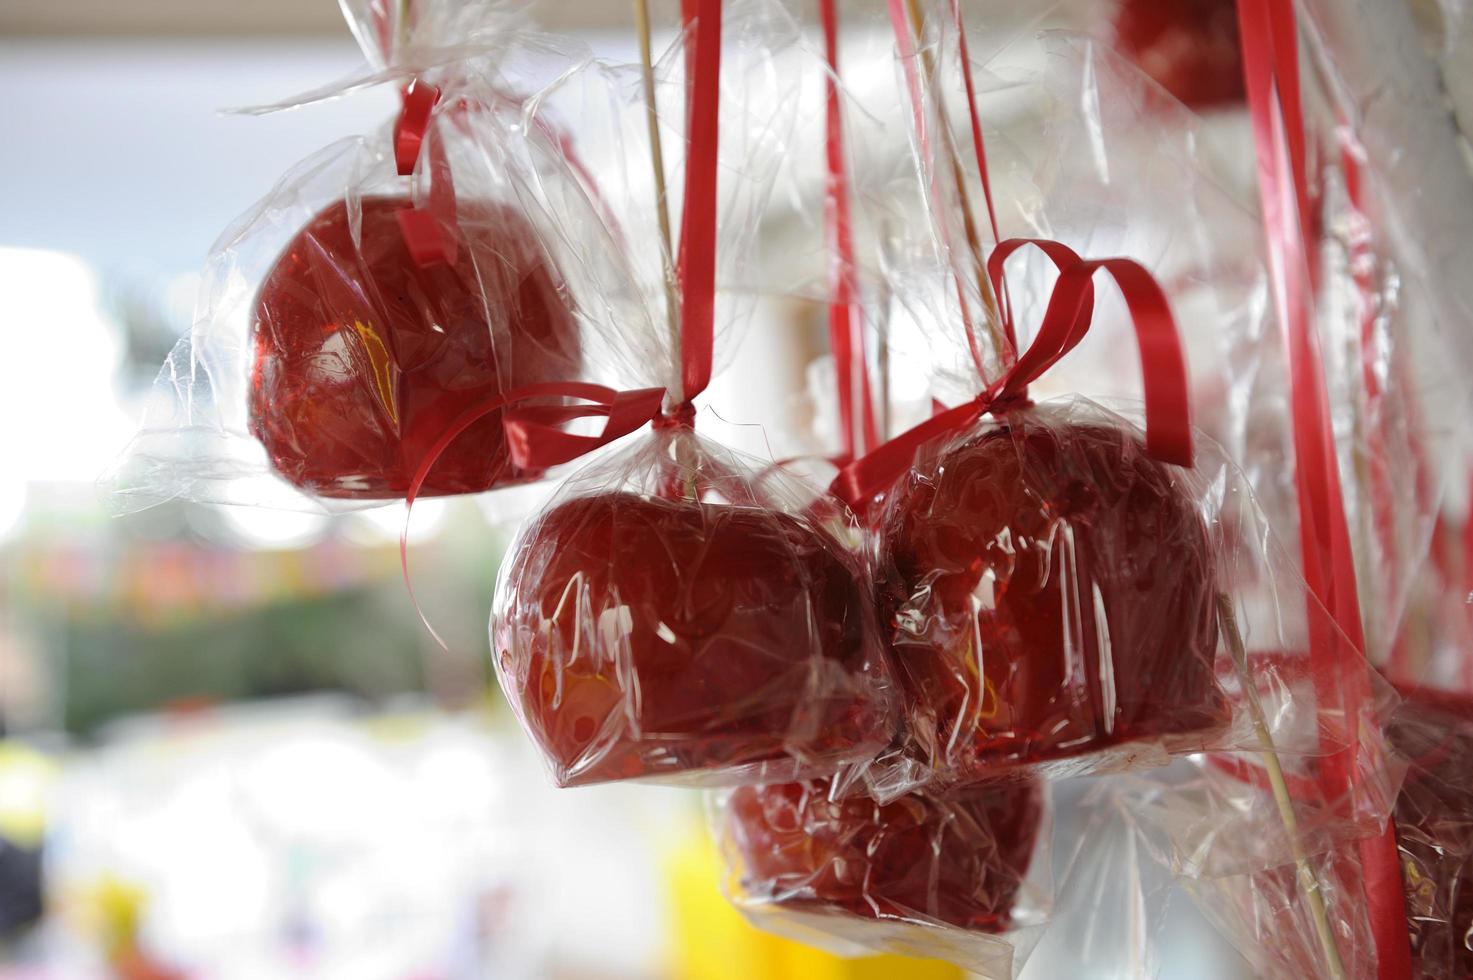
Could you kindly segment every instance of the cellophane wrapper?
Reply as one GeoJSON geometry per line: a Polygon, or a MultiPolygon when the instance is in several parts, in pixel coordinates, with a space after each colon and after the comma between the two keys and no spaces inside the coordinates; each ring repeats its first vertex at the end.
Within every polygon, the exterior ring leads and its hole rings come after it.
{"type": "MultiPolygon", "coordinates": [[[[1464,377],[1473,359],[1465,329],[1473,295],[1454,273],[1466,253],[1473,175],[1462,156],[1455,114],[1448,114],[1443,91],[1468,88],[1456,70],[1461,4],[1444,4],[1443,28],[1433,40],[1442,65],[1422,55],[1411,4],[1346,4],[1309,0],[1298,5],[1311,215],[1307,217],[1315,312],[1313,328],[1321,357],[1339,472],[1354,547],[1368,658],[1396,680],[1416,680],[1427,666],[1400,644],[1402,628],[1448,487],[1467,480],[1458,447],[1468,403],[1464,377]]],[[[1210,100],[1214,111],[1204,117],[1183,107],[1216,60],[1198,50],[1198,77],[1188,79],[1180,60],[1192,53],[1185,43],[1133,61],[1099,43],[1059,36],[1050,87],[1087,110],[1097,124],[1061,143],[1049,180],[1050,216],[1072,201],[1079,211],[1106,203],[1124,220],[1101,228],[1101,244],[1129,241],[1162,253],[1162,281],[1199,311],[1216,309],[1218,329],[1191,336],[1198,420],[1244,469],[1284,541],[1293,541],[1298,519],[1293,450],[1285,330],[1273,312],[1248,114],[1241,96],[1210,100]],[[1161,87],[1143,77],[1140,69],[1163,69],[1184,84],[1161,87]]],[[[1193,2],[1178,8],[1123,3],[1190,34],[1194,17],[1235,15],[1232,2],[1193,2]]]]}
{"type": "MultiPolygon", "coordinates": [[[[1473,801],[1466,778],[1473,761],[1473,698],[1443,691],[1403,688],[1402,699],[1385,723],[1386,738],[1402,777],[1389,814],[1355,824],[1327,819],[1340,797],[1325,794],[1307,774],[1288,774],[1301,848],[1321,890],[1338,953],[1352,976],[1375,976],[1377,961],[1358,850],[1361,840],[1378,836],[1393,816],[1414,976],[1431,980],[1468,976],[1473,960],[1466,939],[1473,926],[1469,887],[1473,882],[1473,801]]],[[[1123,809],[1132,816],[1149,853],[1172,871],[1204,912],[1263,977],[1318,976],[1326,970],[1325,955],[1296,861],[1263,771],[1239,758],[1212,756],[1184,762],[1148,781],[1137,781],[1122,793],[1123,809]]]]}
{"type": "MultiPolygon", "coordinates": [[[[960,786],[979,779],[1031,773],[1057,777],[1154,767],[1187,752],[1259,749],[1258,719],[1291,769],[1347,747],[1358,730],[1371,730],[1395,699],[1384,687],[1362,700],[1308,655],[1310,634],[1342,642],[1326,612],[1309,598],[1236,468],[1201,434],[1192,470],[1149,458],[1138,426],[1124,416],[1077,397],[1008,409],[922,450],[911,473],[883,498],[873,516],[878,606],[905,699],[905,738],[867,769],[864,779],[882,799],[921,785],[960,786]],[[1232,636],[1243,637],[1240,660],[1232,636]]],[[[1388,809],[1395,778],[1375,751],[1366,751],[1363,793],[1326,822],[1373,820],[1388,809]]]]}
{"type": "MultiPolygon", "coordinates": [[[[175,498],[302,509],[335,509],[403,498],[432,447],[463,412],[524,384],[581,379],[584,276],[565,276],[552,249],[558,230],[544,215],[524,207],[519,185],[576,184],[567,156],[535,148],[512,154],[521,137],[521,105],[513,79],[527,73],[526,60],[550,56],[497,4],[416,3],[413,23],[399,23],[400,5],[361,5],[350,10],[367,58],[380,69],[268,109],[288,108],[378,84],[433,86],[440,91],[409,174],[400,176],[395,123],[374,134],[340,140],[300,162],[218,238],[206,263],[193,325],[161,369],[138,433],[108,477],[118,508],[128,510],[175,498]],[[418,240],[403,223],[418,220],[418,240]],[[424,250],[424,235],[442,248],[424,250]]],[[[509,458],[498,411],[479,420],[444,449],[419,488],[426,495],[475,492],[538,478],[540,471],[519,469],[509,458]]]]}
{"type": "Polygon", "coordinates": [[[1406,689],[1404,702],[1387,727],[1390,741],[1408,761],[1407,775],[1395,805],[1396,832],[1405,887],[1406,914],[1416,975],[1427,980],[1446,980],[1473,975],[1473,841],[1473,786],[1468,778],[1473,769],[1473,697],[1423,689],[1406,689]]]}
{"type": "MultiPolygon", "coordinates": [[[[527,183],[521,188],[526,206],[543,214],[558,228],[555,257],[570,276],[595,277],[598,290],[579,311],[590,326],[584,338],[586,358],[599,376],[622,386],[679,387],[681,363],[669,305],[679,294],[668,287],[667,269],[678,264],[678,256],[664,256],[659,220],[662,202],[654,179],[641,65],[589,58],[568,69],[526,101],[526,146],[554,153],[572,133],[577,138],[577,186],[527,183]],[[589,242],[601,243],[595,259],[604,269],[589,269],[589,242]]],[[[762,270],[759,237],[791,188],[787,165],[795,131],[818,125],[815,106],[801,98],[792,81],[818,70],[821,60],[802,44],[802,29],[782,0],[728,0],[723,6],[720,88],[713,337],[713,366],[717,375],[730,362],[755,309],[758,291],[769,286],[762,270]]],[[[655,60],[653,77],[664,168],[664,201],[676,239],[680,236],[687,151],[687,60],[692,38],[680,33],[655,60]]]]}
{"type": "Polygon", "coordinates": [[[499,574],[490,631],[498,678],[523,727],[538,746],[559,786],[634,779],[712,786],[784,781],[823,775],[871,757],[893,739],[896,718],[892,684],[873,611],[868,570],[857,545],[857,526],[841,505],[797,483],[776,468],[732,453],[681,427],[646,434],[575,473],[520,531],[499,574]]]}
{"type": "MultiPolygon", "coordinates": [[[[1125,254],[1149,267],[1173,301],[1192,371],[1194,419],[1240,464],[1281,540],[1296,541],[1298,514],[1293,470],[1282,463],[1293,455],[1284,338],[1272,310],[1247,115],[1233,100],[1213,97],[1207,117],[1185,108],[1126,52],[1112,51],[1106,14],[1141,6],[1161,21],[1189,21],[1214,3],[1166,7],[1133,3],[1076,5],[1075,20],[1105,36],[1103,40],[1065,31],[1009,35],[991,49],[982,48],[998,18],[990,12],[970,17],[975,86],[1001,236],[1050,237],[1089,257],[1125,254]]],[[[1466,482],[1458,431],[1468,403],[1462,378],[1473,365],[1473,344],[1462,338],[1473,300],[1452,270],[1464,252],[1473,176],[1456,151],[1459,135],[1418,79],[1430,63],[1398,48],[1405,76],[1389,77],[1375,34],[1343,4],[1311,0],[1306,9],[1304,87],[1309,118],[1317,331],[1357,563],[1371,662],[1405,662],[1394,676],[1416,680],[1417,666],[1395,643],[1449,483],[1466,482]],[[1390,139],[1396,133],[1421,149],[1440,177],[1428,181],[1390,139]]],[[[984,318],[960,209],[951,206],[959,181],[948,157],[933,150],[934,162],[918,151],[930,241],[918,242],[898,220],[890,271],[901,278],[891,335],[919,332],[936,347],[934,394],[946,403],[975,393],[976,356],[993,377],[1001,360],[984,318]],[[964,321],[974,328],[968,346],[955,342],[964,321]],[[948,275],[933,274],[937,255],[948,275]]],[[[924,105],[934,142],[945,128],[959,152],[961,180],[987,243],[981,181],[971,154],[955,29],[944,3],[925,5],[939,98],[924,105]]],[[[1136,353],[1114,329],[1097,329],[1040,382],[1037,390],[1119,398],[1137,390],[1136,353]]],[[[1054,272],[1047,261],[1011,260],[1008,288],[1025,311],[1044,295],[1054,272]]],[[[1405,3],[1366,9],[1388,38],[1412,27],[1405,3]]],[[[1448,32],[1463,22],[1463,4],[1449,5],[1443,64],[1461,50],[1448,32]]],[[[1103,294],[1095,318],[1099,328],[1123,321],[1123,307],[1103,294]]],[[[898,214],[912,202],[881,195],[879,205],[898,214]]]]}
{"type": "Polygon", "coordinates": [[[992,980],[1017,976],[1045,923],[1052,892],[1046,785],[1033,780],[976,785],[944,796],[921,789],[881,804],[865,794],[846,793],[838,781],[815,781],[742,787],[710,796],[711,827],[726,861],[725,892],[738,909],[760,928],[844,954],[875,951],[944,959],[992,980]]]}

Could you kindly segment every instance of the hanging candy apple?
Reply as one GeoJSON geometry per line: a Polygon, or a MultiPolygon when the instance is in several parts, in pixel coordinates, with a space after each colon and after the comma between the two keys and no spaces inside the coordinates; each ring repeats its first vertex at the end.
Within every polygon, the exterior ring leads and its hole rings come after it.
{"type": "MultiPolygon", "coordinates": [[[[520,385],[575,377],[580,358],[575,322],[525,220],[509,208],[486,202],[459,201],[454,226],[439,229],[454,239],[453,261],[424,263],[412,257],[398,216],[411,202],[399,197],[367,197],[355,202],[339,201],[318,214],[296,235],[263,282],[254,307],[254,355],[249,402],[251,426],[278,473],[298,488],[324,497],[370,499],[402,498],[430,448],[462,413],[520,385]]],[[[476,422],[450,444],[431,469],[421,492],[430,495],[476,492],[537,477],[510,464],[498,411],[476,422]]]]}
{"type": "Polygon", "coordinates": [[[1182,103],[1196,110],[1243,103],[1245,95],[1244,77],[1235,0],[1121,0],[1114,25],[1117,46],[1134,60],[1141,69],[1182,103]]]}
{"type": "Polygon", "coordinates": [[[744,905],[875,919],[892,918],[938,922],[966,930],[992,934],[1006,932],[1012,923],[1015,901],[1029,870],[1043,817],[1042,788],[1034,781],[978,786],[944,797],[917,791],[882,805],[866,797],[830,799],[828,781],[737,788],[726,802],[722,827],[729,859],[738,873],[737,890],[744,905]]]}
{"type": "Polygon", "coordinates": [[[1150,458],[1132,433],[1103,421],[1071,419],[1056,409],[1024,408],[1006,412],[914,470],[889,496],[879,517],[879,606],[907,696],[908,724],[919,755],[951,778],[967,780],[1012,766],[1071,759],[1127,743],[1178,739],[1190,744],[1227,721],[1228,707],[1213,677],[1217,641],[1215,573],[1207,529],[1182,485],[1181,471],[1150,458]]]}
{"type": "MultiPolygon", "coordinates": [[[[562,785],[651,777],[726,784],[832,771],[840,763],[868,757],[888,741],[893,731],[882,652],[863,568],[824,528],[808,520],[752,503],[717,503],[672,493],[666,496],[604,489],[557,504],[532,521],[509,558],[499,585],[491,636],[504,689],[562,785]]],[[[637,451],[628,462],[635,470],[650,459],[637,451]]],[[[658,455],[663,436],[642,450],[658,455]]]]}

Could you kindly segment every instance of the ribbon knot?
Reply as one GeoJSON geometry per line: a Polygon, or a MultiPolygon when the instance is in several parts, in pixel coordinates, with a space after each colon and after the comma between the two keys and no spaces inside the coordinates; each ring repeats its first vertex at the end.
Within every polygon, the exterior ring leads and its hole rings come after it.
{"type": "Polygon", "coordinates": [[[998,415],[1032,406],[1033,402],[1027,393],[1026,389],[1015,391],[995,383],[977,400],[985,406],[982,412],[998,415]]]}
{"type": "Polygon", "coordinates": [[[652,420],[652,427],[657,430],[664,430],[678,428],[693,428],[696,412],[695,408],[691,401],[686,400],[666,411],[663,411],[652,420]]]}
{"type": "Polygon", "coordinates": [[[933,440],[965,430],[984,414],[996,414],[1029,406],[1028,386],[1079,344],[1092,325],[1094,308],[1093,274],[1103,269],[1116,281],[1130,313],[1141,358],[1146,414],[1146,451],[1164,462],[1191,467],[1193,458],[1188,377],[1183,351],[1167,298],[1150,273],[1133,260],[1121,258],[1086,260],[1059,242],[1034,239],[1010,239],[999,243],[986,264],[989,276],[1000,294],[1006,258],[1029,244],[1042,251],[1060,271],[1033,342],[1004,373],[974,400],[937,414],[843,467],[829,490],[860,514],[911,467],[919,450],[933,440]]]}

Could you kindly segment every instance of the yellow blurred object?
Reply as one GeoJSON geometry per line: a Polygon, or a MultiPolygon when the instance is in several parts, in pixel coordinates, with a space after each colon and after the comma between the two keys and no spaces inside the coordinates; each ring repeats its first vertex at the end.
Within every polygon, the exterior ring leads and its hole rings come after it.
{"type": "Polygon", "coordinates": [[[722,896],[718,882],[723,869],[714,845],[698,826],[684,836],[666,857],[667,883],[674,917],[671,974],[672,980],[962,980],[967,974],[947,962],[890,956],[845,958],[761,931],[746,921],[722,896]]]}
{"type": "Polygon", "coordinates": [[[112,875],[103,875],[88,889],[82,900],[86,921],[110,955],[135,947],[148,896],[145,888],[112,875]]]}
{"type": "Polygon", "coordinates": [[[40,846],[44,834],[48,799],[58,773],[58,766],[53,760],[21,743],[12,741],[0,741],[0,836],[18,846],[30,849],[40,846]]]}

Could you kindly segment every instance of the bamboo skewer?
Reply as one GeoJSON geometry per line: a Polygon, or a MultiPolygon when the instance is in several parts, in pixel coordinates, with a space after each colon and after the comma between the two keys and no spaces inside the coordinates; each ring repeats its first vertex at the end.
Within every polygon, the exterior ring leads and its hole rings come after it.
{"type": "Polygon", "coordinates": [[[1330,923],[1321,886],[1304,850],[1292,801],[1279,756],[1248,668],[1246,651],[1230,596],[1222,592],[1218,597],[1219,620],[1222,632],[1241,680],[1269,780],[1281,820],[1285,828],[1296,867],[1299,887],[1308,902],[1330,977],[1334,980],[1346,980],[1347,976],[1330,923]]]}
{"type": "MultiPolygon", "coordinates": [[[[641,69],[651,161],[656,192],[656,208],[662,247],[662,274],[666,298],[667,322],[673,359],[679,365],[681,334],[678,299],[673,262],[674,252],[661,138],[660,134],[652,50],[651,25],[648,0],[634,0],[636,27],[640,51],[641,69]]],[[[684,399],[682,374],[677,368],[670,389],[670,400],[678,406],[684,399]]]]}
{"type": "MultiPolygon", "coordinates": [[[[935,61],[924,42],[924,15],[919,0],[906,0],[908,17],[921,61],[925,84],[930,91],[937,106],[940,125],[940,141],[948,159],[958,194],[965,235],[973,266],[973,272],[984,307],[984,319],[991,343],[1002,359],[1016,356],[1002,330],[1000,309],[985,268],[980,234],[977,228],[965,182],[965,176],[944,110],[941,106],[940,94],[935,87],[935,61]]],[[[969,71],[971,66],[961,65],[961,71],[969,71]]]]}

